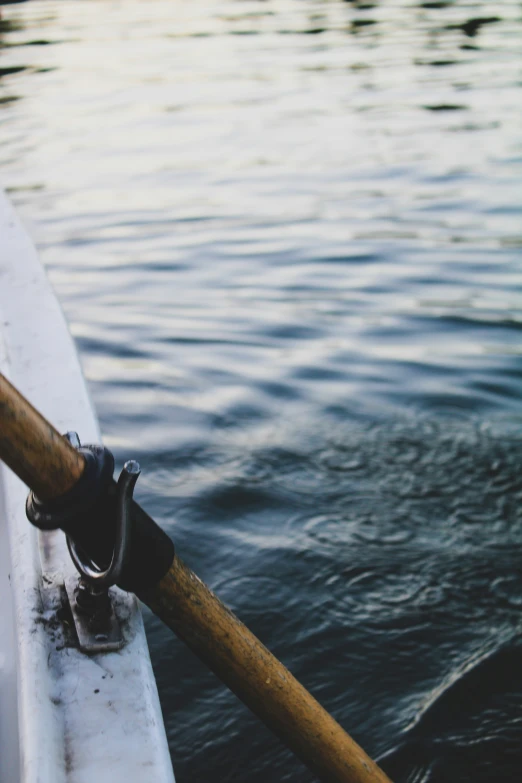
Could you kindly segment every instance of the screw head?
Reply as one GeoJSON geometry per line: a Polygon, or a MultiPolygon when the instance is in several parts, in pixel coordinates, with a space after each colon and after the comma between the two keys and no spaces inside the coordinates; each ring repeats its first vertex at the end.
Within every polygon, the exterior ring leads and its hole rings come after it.
{"type": "Polygon", "coordinates": [[[139,462],[135,460],[127,460],[124,465],[124,470],[131,475],[135,475],[141,473],[141,468],[139,462]]]}

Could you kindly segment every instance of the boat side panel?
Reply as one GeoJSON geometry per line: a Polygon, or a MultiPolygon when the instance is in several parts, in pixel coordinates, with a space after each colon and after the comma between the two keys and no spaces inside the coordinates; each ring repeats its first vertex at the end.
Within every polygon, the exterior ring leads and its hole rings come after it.
{"type": "Polygon", "coordinates": [[[19,748],[18,725],[16,648],[11,583],[11,561],[5,509],[2,490],[0,488],[0,782],[5,783],[16,783],[20,780],[19,765],[19,748]]]}
{"type": "MultiPolygon", "coordinates": [[[[140,612],[135,598],[115,589],[119,612],[124,618],[126,645],[120,652],[90,657],[80,653],[57,614],[63,603],[63,579],[74,572],[61,531],[39,535],[26,521],[23,502],[27,489],[4,467],[2,477],[13,564],[18,577],[14,586],[19,657],[19,712],[20,740],[24,750],[22,783],[61,783],[62,777],[68,783],[105,783],[153,780],[157,783],[173,783],[172,767],[140,612]],[[39,749],[47,740],[57,749],[43,776],[39,749]]],[[[0,193],[0,314],[6,348],[0,369],[60,431],[77,430],[83,442],[100,442],[100,435],[77,356],[62,314],[30,241],[6,198],[0,193]]]]}
{"type": "Polygon", "coordinates": [[[18,724],[20,763],[19,782],[24,783],[43,782],[67,783],[66,766],[63,750],[63,716],[53,697],[53,678],[49,676],[49,640],[46,631],[41,594],[42,577],[36,536],[31,528],[26,525],[24,530],[20,528],[20,504],[24,504],[27,490],[5,466],[0,464],[0,484],[4,502],[6,529],[8,535],[11,563],[11,592],[16,641],[18,708],[18,724]]]}

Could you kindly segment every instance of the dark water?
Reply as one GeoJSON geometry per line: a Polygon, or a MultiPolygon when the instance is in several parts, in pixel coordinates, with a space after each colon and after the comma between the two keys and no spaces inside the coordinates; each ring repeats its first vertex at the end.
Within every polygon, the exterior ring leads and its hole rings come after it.
{"type": "MultiPolygon", "coordinates": [[[[412,2],[124,0],[33,1],[5,7],[1,24],[0,153],[3,180],[33,235],[72,326],[107,443],[119,457],[142,461],[141,500],[173,536],[181,554],[399,783],[519,781],[522,761],[522,473],[522,274],[522,14],[518,3],[412,2]]],[[[154,618],[146,616],[148,631],[178,783],[312,781],[312,777],[154,618]]]]}

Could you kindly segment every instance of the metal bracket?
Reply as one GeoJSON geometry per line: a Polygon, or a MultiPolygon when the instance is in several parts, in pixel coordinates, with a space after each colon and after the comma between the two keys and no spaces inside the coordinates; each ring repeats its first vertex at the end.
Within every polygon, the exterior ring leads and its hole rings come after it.
{"type": "Polygon", "coordinates": [[[119,650],[125,644],[120,624],[113,608],[109,592],[105,589],[96,593],[91,585],[87,584],[84,580],[72,576],[65,579],[65,586],[79,642],[80,651],[90,654],[94,654],[119,650]]]}
{"type": "MultiPolygon", "coordinates": [[[[112,557],[109,566],[103,569],[89,559],[67,534],[67,544],[71,558],[80,576],[79,580],[72,577],[65,580],[65,585],[77,633],[80,648],[83,652],[93,654],[118,650],[123,646],[124,641],[120,625],[113,609],[108,589],[119,581],[124,570],[130,546],[131,520],[131,509],[133,490],[140,473],[140,466],[135,460],[126,461],[117,483],[116,534],[112,557]]],[[[76,449],[81,447],[78,435],[74,432],[68,432],[65,436],[76,449]]]]}

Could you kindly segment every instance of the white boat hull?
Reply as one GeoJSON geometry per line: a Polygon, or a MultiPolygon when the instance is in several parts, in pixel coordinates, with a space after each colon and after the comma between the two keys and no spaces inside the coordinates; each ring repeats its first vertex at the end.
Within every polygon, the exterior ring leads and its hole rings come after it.
{"type": "MultiPolygon", "coordinates": [[[[167,783],[174,781],[165,732],[140,612],[136,598],[115,589],[118,612],[124,620],[125,644],[121,651],[88,657],[71,643],[67,624],[63,620],[64,580],[75,573],[61,531],[39,533],[25,519],[26,486],[0,462],[0,783],[132,783],[145,780],[167,783]]],[[[0,370],[60,431],[77,430],[83,442],[101,442],[96,418],[85,386],[79,361],[62,313],[37,258],[36,253],[6,197],[0,191],[0,370]]]]}

